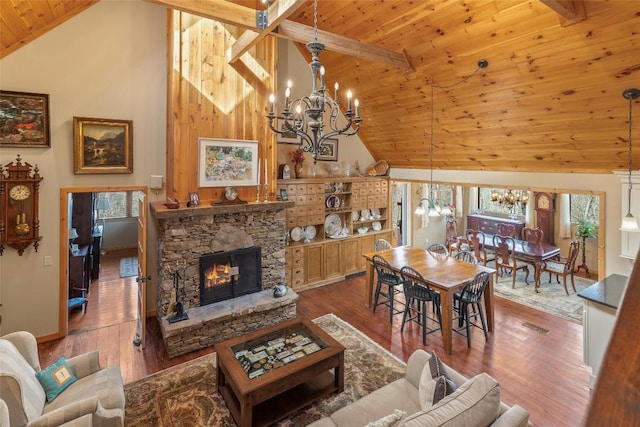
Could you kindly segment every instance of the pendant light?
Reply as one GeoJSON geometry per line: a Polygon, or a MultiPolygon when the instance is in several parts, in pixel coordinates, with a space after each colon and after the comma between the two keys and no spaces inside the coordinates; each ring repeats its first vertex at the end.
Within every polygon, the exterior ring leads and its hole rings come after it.
{"type": "Polygon", "coordinates": [[[631,205],[632,183],[631,174],[632,176],[632,102],[640,96],[640,90],[635,88],[627,89],[623,92],[623,97],[629,100],[629,135],[628,139],[629,145],[628,158],[629,162],[628,171],[628,211],[625,217],[623,217],[622,222],[621,231],[632,232],[640,232],[640,230],[636,218],[631,213],[631,205]]]}

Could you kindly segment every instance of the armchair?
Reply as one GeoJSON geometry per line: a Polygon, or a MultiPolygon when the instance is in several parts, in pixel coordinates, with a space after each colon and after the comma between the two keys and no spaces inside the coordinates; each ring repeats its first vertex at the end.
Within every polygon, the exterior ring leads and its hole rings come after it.
{"type": "Polygon", "coordinates": [[[97,425],[107,427],[122,427],[124,423],[124,413],[125,401],[122,375],[119,367],[113,366],[104,369],[100,369],[97,351],[86,353],[67,360],[77,380],[62,392],[51,402],[46,401],[45,391],[36,377],[36,372],[40,371],[36,338],[28,332],[20,331],[0,337],[0,394],[7,406],[11,426],[58,426],[62,425],[85,426],[97,425]]]}

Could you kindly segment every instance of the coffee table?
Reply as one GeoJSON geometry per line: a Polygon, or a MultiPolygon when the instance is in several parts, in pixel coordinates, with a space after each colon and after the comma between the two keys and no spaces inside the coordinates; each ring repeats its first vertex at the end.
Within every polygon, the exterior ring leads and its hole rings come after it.
{"type": "Polygon", "coordinates": [[[215,349],[217,356],[217,387],[237,425],[243,427],[270,425],[323,396],[335,392],[341,393],[344,388],[344,347],[309,319],[298,317],[294,319],[216,344],[215,349]]]}

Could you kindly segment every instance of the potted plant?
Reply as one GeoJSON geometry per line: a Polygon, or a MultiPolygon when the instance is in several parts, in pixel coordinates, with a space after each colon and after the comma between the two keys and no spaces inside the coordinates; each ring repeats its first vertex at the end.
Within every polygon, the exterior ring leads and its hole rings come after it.
{"type": "Polygon", "coordinates": [[[588,275],[589,271],[588,267],[586,263],[586,252],[585,254],[586,246],[586,238],[590,238],[595,236],[597,234],[598,230],[597,226],[593,223],[587,220],[580,220],[576,229],[576,235],[581,238],[582,264],[574,271],[579,271],[582,267],[588,275]]]}
{"type": "Polygon", "coordinates": [[[302,163],[304,160],[304,152],[302,148],[299,148],[294,151],[291,151],[290,154],[291,158],[294,163],[294,169],[296,177],[297,178],[301,178],[302,176],[302,163]]]}

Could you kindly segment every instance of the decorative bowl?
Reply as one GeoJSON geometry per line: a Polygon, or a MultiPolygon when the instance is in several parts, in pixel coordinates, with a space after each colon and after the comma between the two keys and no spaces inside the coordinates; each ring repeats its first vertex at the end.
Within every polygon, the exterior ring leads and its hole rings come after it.
{"type": "Polygon", "coordinates": [[[368,230],[368,228],[366,227],[361,227],[357,229],[357,230],[359,234],[365,234],[368,230]]]}
{"type": "Polygon", "coordinates": [[[176,209],[180,207],[180,203],[178,199],[177,199],[174,201],[170,200],[164,203],[163,204],[169,209],[176,209]]]}

